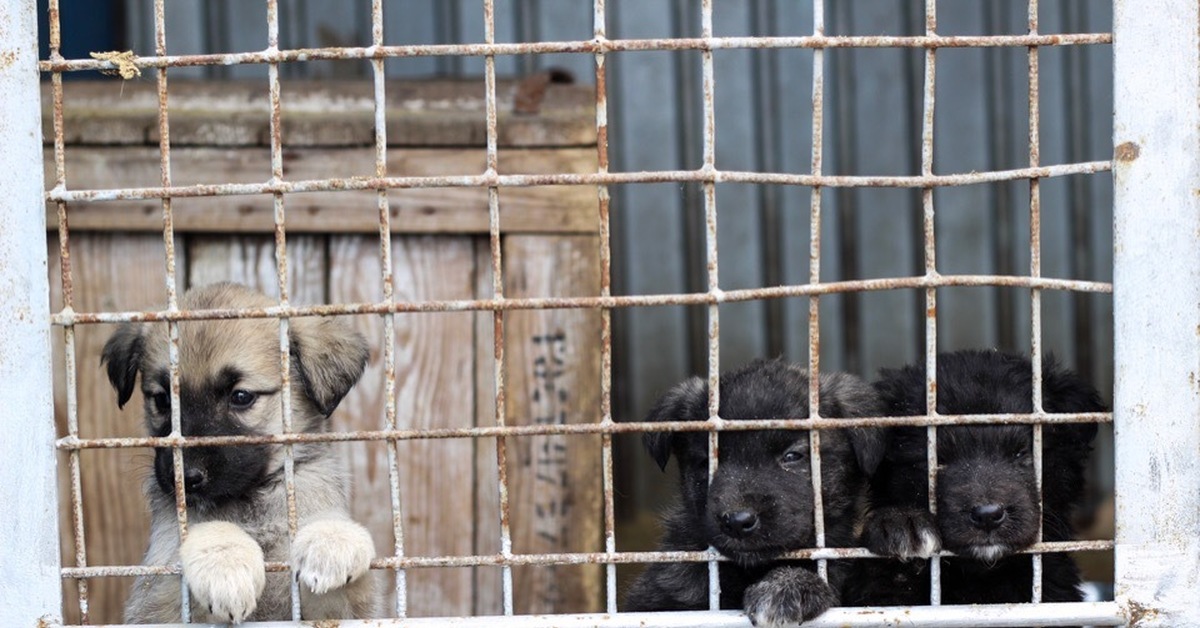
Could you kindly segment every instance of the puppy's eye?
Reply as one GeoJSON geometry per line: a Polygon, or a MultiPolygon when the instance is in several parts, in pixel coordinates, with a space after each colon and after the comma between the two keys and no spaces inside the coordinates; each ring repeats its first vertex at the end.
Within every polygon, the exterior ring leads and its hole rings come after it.
{"type": "Polygon", "coordinates": [[[804,452],[796,450],[792,450],[785,453],[781,458],[781,463],[788,464],[799,462],[804,459],[804,452]]]}
{"type": "Polygon", "coordinates": [[[1015,454],[1014,459],[1020,460],[1026,458],[1030,453],[1030,449],[1026,447],[1021,449],[1015,454]]]}
{"type": "Polygon", "coordinates": [[[251,407],[257,399],[257,394],[241,389],[233,391],[230,397],[230,405],[235,409],[243,410],[251,407]]]}
{"type": "Polygon", "coordinates": [[[170,410],[170,396],[165,392],[154,393],[150,398],[156,410],[159,414],[167,414],[170,410]]]}

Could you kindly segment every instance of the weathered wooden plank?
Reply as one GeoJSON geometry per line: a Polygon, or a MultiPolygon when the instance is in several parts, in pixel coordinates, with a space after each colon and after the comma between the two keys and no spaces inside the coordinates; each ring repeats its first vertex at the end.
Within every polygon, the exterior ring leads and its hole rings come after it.
{"type": "MultiPolygon", "coordinates": [[[[278,297],[279,291],[274,237],[248,234],[237,238],[199,235],[189,237],[186,243],[188,256],[187,281],[188,288],[220,281],[234,281],[248,285],[272,297],[278,297]]],[[[289,302],[295,305],[322,304],[326,302],[325,287],[328,270],[326,263],[326,237],[301,235],[287,237],[289,302]]]]}
{"type": "MultiPolygon", "coordinates": [[[[589,310],[510,311],[505,318],[506,420],[511,425],[587,423],[599,421],[599,313],[589,310]]],[[[514,552],[600,551],[602,511],[600,449],[599,436],[543,436],[508,440],[509,515],[514,552]]],[[[591,236],[566,236],[554,239],[530,236],[507,236],[504,249],[506,295],[511,297],[595,295],[599,290],[597,239],[591,236]]],[[[596,565],[514,568],[517,613],[595,612],[601,608],[603,570],[596,565]]]]}
{"type": "MultiPolygon", "coordinates": [[[[472,313],[442,313],[395,318],[396,381],[395,396],[397,423],[402,429],[469,426],[473,423],[475,406],[472,373],[475,356],[472,313]]],[[[475,445],[470,439],[404,441],[398,446],[405,555],[468,555],[473,553],[473,453],[475,445]]],[[[392,238],[395,299],[400,300],[470,298],[474,293],[474,253],[470,238],[414,237],[392,238]]],[[[387,449],[382,443],[349,443],[346,447],[353,480],[353,514],[373,531],[378,555],[392,555],[393,531],[387,449]]],[[[336,236],[331,241],[330,302],[372,301],[382,297],[378,239],[363,236],[336,236]]],[[[379,429],[384,425],[386,400],[383,361],[383,319],[376,317],[355,317],[352,323],[367,337],[372,350],[366,373],[338,410],[341,429],[379,429]]],[[[471,569],[410,570],[406,575],[410,615],[470,615],[473,597],[471,569]]]]}
{"type": "MultiPolygon", "coordinates": [[[[486,233],[488,229],[487,188],[426,188],[389,191],[392,230],[397,233],[486,233]]],[[[594,186],[507,188],[501,191],[501,230],[507,232],[594,232],[597,228],[597,198],[594,186]]],[[[294,194],[286,196],[288,232],[346,233],[378,231],[378,216],[375,190],[294,194]]],[[[157,186],[159,164],[158,149],[146,147],[80,147],[67,150],[69,184],[76,189],[157,186]]],[[[175,199],[173,206],[176,232],[272,233],[274,226],[273,199],[269,195],[175,199]]],[[[270,153],[264,149],[195,148],[172,150],[173,182],[179,185],[202,183],[261,183],[269,179],[270,153]]],[[[155,200],[73,204],[70,209],[72,230],[161,231],[161,203],[155,200]]],[[[296,180],[373,175],[375,158],[368,149],[291,149],[284,156],[285,177],[296,180]]],[[[486,169],[483,151],[436,149],[395,150],[388,153],[391,174],[417,176],[480,174],[486,169]]],[[[500,151],[499,171],[505,174],[539,174],[561,172],[595,172],[595,149],[517,149],[500,151]]],[[[52,175],[54,163],[48,152],[43,168],[52,175]]],[[[55,228],[54,207],[49,206],[49,225],[55,228]]]]}
{"type": "MultiPolygon", "coordinates": [[[[146,450],[118,449],[81,452],[82,499],[87,556],[89,565],[139,565],[146,546],[149,524],[140,480],[146,476],[152,455],[146,450]]],[[[111,311],[149,309],[166,307],[165,256],[161,235],[141,234],[74,234],[71,239],[71,262],[75,309],[82,311],[111,311]]],[[[76,378],[80,434],[84,438],[144,435],[141,395],[135,394],[121,411],[117,406],[115,394],[99,362],[101,348],[115,328],[110,325],[84,325],[76,327],[76,378]]],[[[105,578],[89,580],[90,622],[97,624],[120,623],[130,579],[105,578]]],[[[60,516],[64,565],[75,565],[75,551],[70,502],[70,474],[63,454],[60,469],[60,516]]],[[[54,341],[55,413],[59,434],[67,434],[64,346],[64,334],[56,329],[54,341]]],[[[61,263],[57,236],[49,236],[51,310],[62,309],[61,263]]],[[[64,580],[65,621],[79,622],[76,585],[64,580]]],[[[177,243],[177,269],[185,267],[185,253],[177,243]]]]}
{"type": "MultiPolygon", "coordinates": [[[[390,81],[386,87],[388,140],[391,146],[485,146],[486,138],[484,91],[480,81],[390,81]]],[[[267,88],[260,82],[214,82],[172,80],[170,84],[170,129],[172,145],[239,146],[269,146],[269,103],[267,88]]],[[[365,146],[374,142],[374,92],[370,81],[283,81],[281,85],[284,144],[289,148],[304,146],[365,146]]],[[[65,141],[69,144],[158,144],[157,93],[153,82],[73,82],[64,92],[65,141]]],[[[538,114],[513,114],[514,81],[497,82],[497,130],[499,147],[560,146],[595,145],[594,94],[589,86],[554,84],[549,87],[538,114]]],[[[49,85],[43,86],[44,135],[49,143],[53,136],[49,85]]]]}

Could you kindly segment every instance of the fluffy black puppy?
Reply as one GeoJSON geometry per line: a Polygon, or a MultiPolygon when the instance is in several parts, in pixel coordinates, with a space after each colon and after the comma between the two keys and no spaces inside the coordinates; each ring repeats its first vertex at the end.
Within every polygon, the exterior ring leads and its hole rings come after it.
{"type": "MultiPolygon", "coordinates": [[[[708,433],[646,433],[644,444],[662,469],[673,453],[681,470],[681,503],[665,515],[661,551],[700,551],[712,546],[732,561],[720,563],[721,608],[745,609],[754,624],[771,626],[811,619],[838,602],[835,590],[815,573],[812,561],[775,561],[781,553],[815,546],[809,431],[790,430],[726,431],[719,435],[719,466],[710,488],[708,474],[708,433]]],[[[883,456],[883,444],[878,429],[825,430],[821,434],[822,487],[826,544],[831,547],[848,546],[854,541],[856,521],[864,506],[867,477],[883,456]]],[[[806,370],[779,360],[759,361],[721,376],[719,414],[724,420],[807,418],[809,378],[806,370]]],[[[627,596],[627,610],[642,611],[708,609],[708,567],[706,563],[652,564],[634,583],[627,596]]],[[[879,416],[881,408],[870,386],[854,376],[838,373],[821,375],[819,396],[821,417],[879,416]]],[[[708,420],[708,385],[699,378],[691,378],[669,391],[651,411],[648,421],[708,420]]],[[[834,567],[830,575],[837,587],[834,567]]]]}
{"type": "MultiPolygon", "coordinates": [[[[1040,520],[1045,541],[1065,541],[1074,536],[1070,518],[1084,490],[1084,468],[1098,427],[1091,423],[1048,425],[1043,428],[1043,479],[1041,507],[1033,465],[1031,425],[950,426],[938,429],[937,517],[928,512],[926,428],[890,428],[885,458],[871,482],[871,508],[864,525],[862,541],[873,552],[902,559],[927,558],[943,547],[957,555],[942,559],[941,586],[943,602],[950,604],[1023,602],[1031,601],[1032,561],[1029,555],[1015,554],[1036,542],[1040,520]]],[[[992,351],[961,351],[937,356],[938,412],[945,414],[1031,413],[1032,409],[1032,366],[1025,357],[992,351]]],[[[856,560],[842,593],[847,605],[928,604],[930,585],[925,560],[856,560]]],[[[1047,358],[1043,365],[1043,408],[1052,413],[1100,412],[1106,410],[1095,388],[1047,358]]],[[[881,380],[874,384],[889,416],[921,415],[926,413],[924,365],[911,365],[898,370],[883,370],[881,380]]],[[[1043,559],[1043,601],[1080,601],[1078,569],[1066,554],[1046,554],[1043,559]]]]}

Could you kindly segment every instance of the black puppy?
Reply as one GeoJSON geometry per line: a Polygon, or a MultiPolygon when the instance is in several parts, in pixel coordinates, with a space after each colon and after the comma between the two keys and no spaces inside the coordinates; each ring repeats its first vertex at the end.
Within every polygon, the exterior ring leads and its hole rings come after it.
{"type": "MultiPolygon", "coordinates": [[[[941,427],[938,431],[937,516],[928,512],[927,441],[926,428],[890,428],[885,458],[871,482],[871,508],[864,525],[862,541],[873,552],[902,559],[927,558],[943,547],[957,555],[942,559],[941,583],[942,599],[947,604],[1030,602],[1033,578],[1031,556],[1016,553],[1035,543],[1040,520],[1045,541],[1066,541],[1074,536],[1070,518],[1084,490],[1084,469],[1097,429],[1095,423],[1046,425],[1043,429],[1043,481],[1040,507],[1032,454],[1032,425],[983,425],[941,427]]],[[[1025,357],[992,351],[961,351],[937,356],[937,410],[944,414],[1030,413],[1032,409],[1032,366],[1025,357]]],[[[925,560],[857,560],[842,592],[847,605],[904,605],[929,603],[930,584],[925,560]]],[[[1050,413],[1104,412],[1105,407],[1094,388],[1047,357],[1043,365],[1043,408],[1050,413]]],[[[874,384],[890,416],[923,415],[926,411],[925,366],[911,365],[898,370],[882,370],[882,379],[874,384]]],[[[1074,562],[1063,553],[1043,556],[1042,601],[1080,601],[1079,574],[1074,562]]]]}
{"type": "MultiPolygon", "coordinates": [[[[681,503],[665,515],[662,551],[699,551],[711,546],[732,561],[720,563],[721,609],[745,609],[754,624],[771,626],[811,619],[838,602],[835,590],[815,573],[812,561],[774,561],[781,553],[815,546],[809,431],[792,430],[724,431],[719,436],[719,466],[710,488],[708,473],[708,433],[646,433],[644,444],[662,469],[674,453],[681,472],[681,503]]],[[[848,546],[854,541],[855,523],[864,505],[867,475],[879,462],[884,450],[878,429],[825,430],[821,434],[822,487],[826,544],[832,547],[848,546]]],[[[781,360],[759,361],[721,376],[719,414],[724,420],[808,418],[808,372],[781,360]]],[[[627,610],[642,611],[708,609],[708,567],[706,563],[652,563],[634,583],[627,597],[627,610]]],[[[820,414],[824,417],[877,417],[882,410],[871,387],[855,376],[839,373],[820,376],[820,414]]],[[[651,411],[648,421],[708,420],[708,394],[706,382],[694,377],[674,387],[651,411]]],[[[837,569],[830,569],[835,588],[837,569]]]]}

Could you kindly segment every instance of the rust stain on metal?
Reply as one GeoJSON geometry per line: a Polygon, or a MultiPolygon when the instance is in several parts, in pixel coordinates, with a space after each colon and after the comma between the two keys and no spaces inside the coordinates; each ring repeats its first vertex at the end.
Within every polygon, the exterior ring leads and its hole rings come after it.
{"type": "Polygon", "coordinates": [[[896,426],[920,427],[950,425],[1002,424],[1007,425],[1097,423],[1112,423],[1112,413],[1089,413],[1067,414],[1032,413],[1028,414],[995,414],[894,417],[862,417],[839,419],[798,417],[785,419],[726,421],[686,421],[509,425],[501,423],[491,426],[464,428],[397,429],[316,433],[300,432],[247,436],[220,436],[106,437],[86,439],[70,436],[57,440],[56,447],[62,450],[165,447],[178,448],[259,444],[287,444],[362,441],[412,440],[462,438],[499,438],[499,444],[506,437],[583,434],[609,434],[678,431],[702,432],[764,430],[820,430],[896,426]]]}
{"type": "Polygon", "coordinates": [[[1130,627],[1136,627],[1145,623],[1151,623],[1157,620],[1161,614],[1158,609],[1130,600],[1125,609],[1130,627]]]}
{"type": "MultiPolygon", "coordinates": [[[[926,174],[915,176],[856,176],[723,171],[707,165],[697,170],[602,173],[498,174],[493,170],[475,175],[400,177],[358,177],[287,181],[274,179],[261,183],[204,184],[137,188],[69,190],[56,187],[46,192],[46,200],[53,202],[92,202],[221,196],[233,196],[362,190],[484,187],[517,187],[603,185],[642,183],[735,183],[788,185],[808,187],[875,187],[920,188],[963,186],[1016,180],[1046,178],[1111,171],[1112,161],[1096,161],[1051,166],[945,175],[926,174]]],[[[489,126],[496,124],[494,115],[488,119],[489,126]]]]}
{"type": "MultiPolygon", "coordinates": [[[[135,65],[140,68],[154,68],[283,63],[323,60],[346,60],[454,56],[506,56],[536,54],[581,53],[591,54],[630,51],[663,51],[802,48],[807,49],[852,48],[969,48],[992,47],[1092,45],[1112,44],[1112,33],[1073,33],[1052,35],[962,36],[831,36],[819,35],[796,37],[717,37],[637,39],[596,39],[552,42],[449,44],[389,46],[305,48],[238,53],[222,53],[187,55],[166,55],[165,46],[156,46],[156,55],[136,58],[135,65]]],[[[43,72],[69,72],[109,68],[108,62],[89,59],[52,59],[38,64],[43,72]]]]}
{"type": "Polygon", "coordinates": [[[1130,141],[1122,143],[1115,147],[1114,154],[1114,160],[1127,163],[1136,160],[1140,155],[1140,147],[1137,143],[1130,141]]]}

